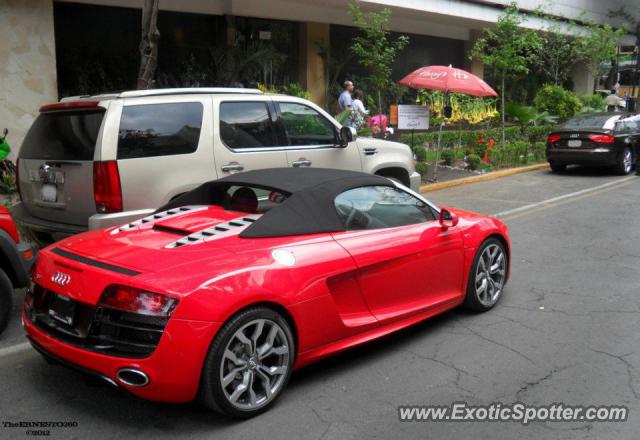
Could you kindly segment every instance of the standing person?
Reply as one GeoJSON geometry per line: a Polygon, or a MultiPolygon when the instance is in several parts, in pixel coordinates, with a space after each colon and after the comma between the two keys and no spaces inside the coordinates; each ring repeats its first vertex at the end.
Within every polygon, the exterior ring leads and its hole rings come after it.
{"type": "Polygon", "coordinates": [[[365,118],[369,113],[369,111],[365,109],[363,102],[363,93],[361,89],[357,89],[353,92],[352,109],[351,125],[355,128],[359,128],[364,125],[365,118]]]}
{"type": "Polygon", "coordinates": [[[606,100],[605,98],[605,103],[607,107],[607,111],[609,112],[613,112],[617,111],[621,106],[622,108],[622,99],[616,94],[616,90],[615,89],[611,89],[611,94],[607,96],[606,100]]]}
{"type": "Polygon", "coordinates": [[[351,110],[352,106],[352,102],[351,93],[354,88],[352,81],[346,80],[343,85],[343,91],[340,95],[338,99],[339,108],[340,112],[347,110],[351,110]]]}

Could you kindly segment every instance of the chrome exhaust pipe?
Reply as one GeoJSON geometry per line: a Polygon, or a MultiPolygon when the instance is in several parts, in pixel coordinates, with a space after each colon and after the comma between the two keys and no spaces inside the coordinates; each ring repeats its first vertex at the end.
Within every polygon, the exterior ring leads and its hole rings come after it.
{"type": "Polygon", "coordinates": [[[147,375],[143,372],[137,369],[131,368],[122,368],[117,372],[116,376],[119,381],[124,384],[129,386],[136,387],[141,387],[145,386],[149,383],[149,379],[147,375]]]}

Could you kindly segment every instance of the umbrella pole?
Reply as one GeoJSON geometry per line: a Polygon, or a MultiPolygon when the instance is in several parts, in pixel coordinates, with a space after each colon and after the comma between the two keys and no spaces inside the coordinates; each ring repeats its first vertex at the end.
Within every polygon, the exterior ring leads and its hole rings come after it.
{"type": "MultiPolygon", "coordinates": [[[[442,115],[443,117],[441,121],[440,121],[436,151],[436,155],[434,165],[434,171],[432,180],[433,182],[437,182],[437,170],[439,154],[441,142],[442,128],[444,124],[444,115],[442,115]]],[[[445,92],[444,97],[444,103],[446,107],[447,100],[448,96],[448,92],[445,92]]]]}

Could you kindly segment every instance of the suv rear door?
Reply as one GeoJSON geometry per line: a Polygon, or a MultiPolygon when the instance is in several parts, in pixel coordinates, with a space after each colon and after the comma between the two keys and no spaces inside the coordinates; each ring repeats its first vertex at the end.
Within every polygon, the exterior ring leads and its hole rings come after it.
{"type": "Polygon", "coordinates": [[[219,178],[235,172],[287,166],[287,158],[282,140],[278,138],[275,127],[276,115],[275,109],[269,97],[259,95],[255,96],[231,96],[220,99],[213,98],[217,104],[215,118],[215,159],[219,178]]]}
{"type": "Polygon", "coordinates": [[[19,181],[21,197],[24,207],[32,216],[60,223],[85,226],[89,217],[96,212],[92,183],[93,179],[93,163],[106,110],[95,102],[84,103],[61,103],[43,107],[24,139],[19,155],[19,181]]]}

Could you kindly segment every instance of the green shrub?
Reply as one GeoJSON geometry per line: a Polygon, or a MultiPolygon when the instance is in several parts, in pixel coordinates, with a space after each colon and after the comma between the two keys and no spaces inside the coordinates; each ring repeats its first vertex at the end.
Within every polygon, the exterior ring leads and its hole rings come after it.
{"type": "Polygon", "coordinates": [[[538,126],[532,126],[526,127],[524,131],[524,135],[528,138],[529,142],[533,144],[533,143],[546,140],[547,135],[557,127],[554,125],[540,125],[538,126]]]}
{"type": "Polygon", "coordinates": [[[467,156],[466,161],[469,169],[474,170],[478,169],[479,166],[481,162],[481,158],[477,155],[475,154],[471,154],[467,156]]]}
{"type": "Polygon", "coordinates": [[[425,162],[427,159],[427,153],[425,148],[420,146],[413,148],[415,159],[419,162],[425,162]]]}
{"type": "Polygon", "coordinates": [[[546,158],[546,142],[542,141],[538,141],[533,144],[533,151],[534,157],[536,161],[540,161],[546,158]]]}
{"type": "Polygon", "coordinates": [[[427,176],[429,172],[429,165],[423,162],[416,162],[415,167],[416,171],[422,176],[427,176]]]}
{"type": "Polygon", "coordinates": [[[488,148],[488,142],[476,142],[472,149],[470,149],[470,153],[476,154],[478,156],[482,158],[483,158],[488,148]]]}
{"type": "Polygon", "coordinates": [[[441,156],[442,160],[443,160],[445,165],[450,166],[452,165],[455,158],[455,151],[452,149],[446,149],[442,151],[441,156]]]}
{"type": "Polygon", "coordinates": [[[553,115],[555,115],[562,119],[567,119],[573,116],[579,110],[581,106],[580,102],[574,93],[556,85],[547,84],[540,89],[536,95],[534,100],[536,109],[541,112],[546,111],[553,115]]]}
{"type": "Polygon", "coordinates": [[[599,94],[584,94],[582,95],[578,95],[578,98],[583,108],[587,108],[591,111],[603,111],[605,107],[605,99],[603,95],[599,94]]]}
{"type": "Polygon", "coordinates": [[[284,94],[302,98],[308,100],[312,100],[311,94],[302,87],[299,83],[294,82],[289,84],[282,87],[282,91],[284,94]]]}
{"type": "MultiPolygon", "coordinates": [[[[502,128],[492,128],[488,129],[468,130],[452,130],[442,131],[441,149],[454,148],[460,143],[468,149],[474,149],[479,139],[485,139],[487,142],[490,138],[497,141],[502,139],[502,128]]],[[[401,135],[401,141],[413,147],[427,144],[434,149],[437,144],[438,132],[433,130],[433,132],[413,134],[413,144],[412,141],[412,135],[409,133],[401,135]]],[[[510,126],[505,129],[505,141],[510,142],[520,139],[522,132],[520,126],[510,126]]]]}

